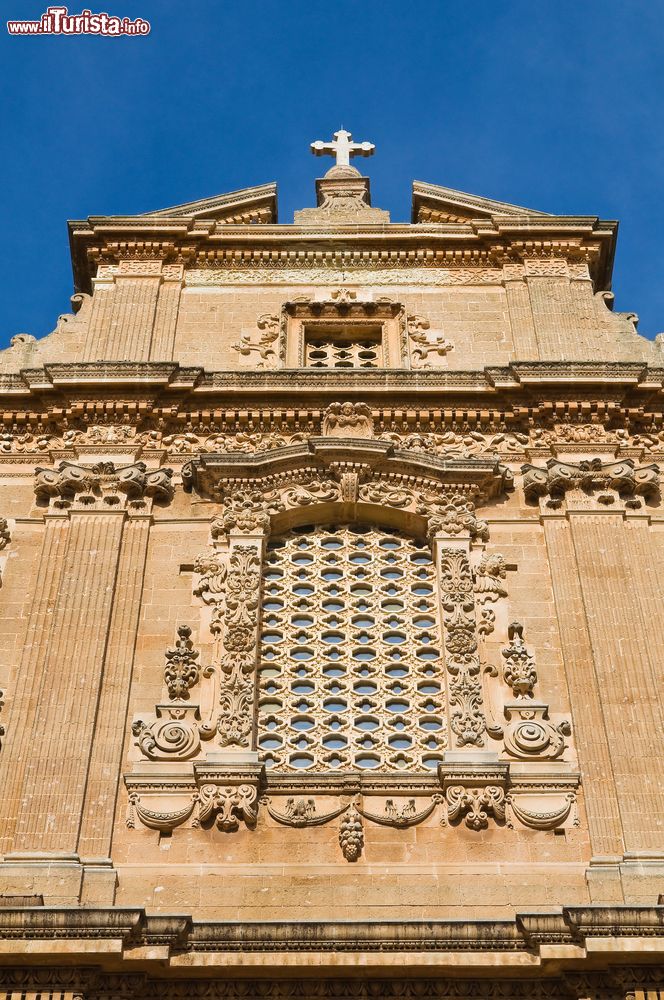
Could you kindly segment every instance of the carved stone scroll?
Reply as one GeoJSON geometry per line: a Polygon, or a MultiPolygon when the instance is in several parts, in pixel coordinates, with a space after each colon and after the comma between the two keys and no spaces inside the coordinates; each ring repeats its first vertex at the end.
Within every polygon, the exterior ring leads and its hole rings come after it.
{"type": "Polygon", "coordinates": [[[231,345],[233,350],[244,356],[250,356],[255,352],[259,356],[256,367],[261,368],[276,367],[277,354],[273,346],[279,337],[281,321],[279,315],[264,314],[258,317],[256,324],[256,331],[243,331],[238,342],[231,345]]]}
{"type": "Polygon", "coordinates": [[[505,805],[509,771],[509,765],[504,763],[455,763],[447,762],[440,765],[438,769],[447,808],[447,820],[452,823],[464,816],[466,826],[475,831],[486,829],[491,815],[500,823],[505,820],[505,805]]]}
{"type": "Polygon", "coordinates": [[[432,330],[429,320],[421,316],[412,315],[407,318],[407,330],[411,346],[411,357],[414,368],[431,368],[430,355],[443,359],[453,349],[454,345],[450,340],[446,338],[442,330],[432,330]]]}

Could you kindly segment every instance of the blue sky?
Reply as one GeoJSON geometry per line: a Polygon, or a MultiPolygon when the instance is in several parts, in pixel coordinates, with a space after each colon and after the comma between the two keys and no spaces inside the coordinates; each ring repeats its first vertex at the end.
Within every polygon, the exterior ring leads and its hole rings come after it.
{"type": "MultiPolygon", "coordinates": [[[[664,329],[664,9],[663,0],[536,0],[453,2],[446,0],[244,0],[191,0],[182,4],[167,0],[85,0],[89,8],[151,21],[149,37],[114,39],[83,37],[9,38],[2,24],[1,161],[3,205],[1,347],[17,332],[45,335],[68,308],[72,285],[65,221],[90,215],[137,213],[272,180],[278,181],[280,220],[290,223],[294,209],[314,203],[313,182],[325,163],[308,154],[310,140],[329,137],[342,124],[358,139],[376,142],[376,156],[360,163],[371,178],[374,205],[390,209],[394,222],[408,219],[412,179],[429,181],[555,213],[591,214],[622,221],[614,281],[617,309],[638,312],[641,332],[651,337],[664,329]]],[[[47,3],[2,0],[3,19],[39,18],[47,3]]],[[[78,13],[85,4],[69,1],[69,13],[78,13]]]]}

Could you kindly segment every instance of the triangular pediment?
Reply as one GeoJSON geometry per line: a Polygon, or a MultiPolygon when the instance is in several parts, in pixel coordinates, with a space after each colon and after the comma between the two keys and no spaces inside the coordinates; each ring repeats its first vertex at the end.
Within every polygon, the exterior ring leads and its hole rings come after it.
{"type": "Polygon", "coordinates": [[[415,181],[413,185],[412,214],[412,223],[463,223],[472,220],[491,218],[495,216],[533,217],[546,217],[550,214],[428,183],[415,181]]]}
{"type": "Polygon", "coordinates": [[[277,184],[273,182],[266,184],[230,192],[147,213],[142,213],[141,217],[150,218],[167,218],[208,219],[227,224],[273,224],[277,222],[277,184]]]}

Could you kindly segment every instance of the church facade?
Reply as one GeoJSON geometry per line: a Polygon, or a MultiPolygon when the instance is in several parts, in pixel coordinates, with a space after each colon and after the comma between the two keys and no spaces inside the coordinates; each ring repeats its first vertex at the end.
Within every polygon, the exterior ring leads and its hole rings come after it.
{"type": "Polygon", "coordinates": [[[296,211],[294,224],[277,223],[277,185],[269,184],[138,216],[94,217],[69,224],[75,287],[72,309],[42,341],[20,333],[0,356],[0,607],[0,997],[25,1000],[122,1000],[190,997],[273,1000],[504,998],[508,1000],[657,1000],[664,995],[664,713],[660,566],[664,560],[664,359],[660,345],[637,335],[635,314],[612,311],[611,275],[618,224],[591,216],[559,217],[415,181],[410,224],[395,223],[371,202],[369,181],[350,162],[374,151],[343,131],[311,150],[338,160],[316,183],[316,206],[296,211]]]}

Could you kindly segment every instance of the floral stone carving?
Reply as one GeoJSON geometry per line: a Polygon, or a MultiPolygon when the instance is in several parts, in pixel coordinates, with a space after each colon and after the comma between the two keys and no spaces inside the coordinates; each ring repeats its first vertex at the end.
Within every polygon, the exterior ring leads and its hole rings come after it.
{"type": "Polygon", "coordinates": [[[350,862],[355,862],[360,858],[364,844],[364,837],[362,819],[354,804],[350,804],[342,820],[339,829],[339,843],[345,859],[350,862]]]}
{"type": "Polygon", "coordinates": [[[474,584],[467,554],[463,549],[443,548],[441,552],[441,595],[447,667],[450,676],[449,685],[451,717],[450,724],[458,746],[470,746],[482,747],[485,743],[486,722],[482,710],[482,695],[476,626],[474,592],[474,584]]]}
{"type": "Polygon", "coordinates": [[[277,359],[276,352],[272,346],[279,337],[280,325],[280,319],[278,315],[268,314],[262,314],[256,322],[257,332],[242,331],[239,342],[231,345],[233,350],[237,351],[240,355],[249,356],[255,352],[260,356],[256,366],[258,368],[273,367],[277,359]]]}
{"type": "Polygon", "coordinates": [[[253,720],[253,694],[258,638],[258,614],[260,587],[260,563],[259,551],[255,546],[238,544],[232,548],[229,559],[223,628],[221,667],[223,674],[220,695],[220,711],[217,728],[222,746],[248,746],[253,720]]]}
{"type": "Polygon", "coordinates": [[[189,690],[199,679],[199,668],[195,661],[199,656],[199,652],[193,649],[193,643],[190,638],[192,629],[188,626],[178,626],[178,637],[175,647],[166,651],[166,663],[164,675],[170,699],[176,699],[189,698],[189,690]]]}
{"type": "Polygon", "coordinates": [[[503,675],[506,682],[511,688],[515,697],[532,697],[537,678],[534,656],[528,650],[523,639],[523,624],[514,621],[509,627],[508,632],[509,644],[502,652],[506,662],[503,675]]]}

